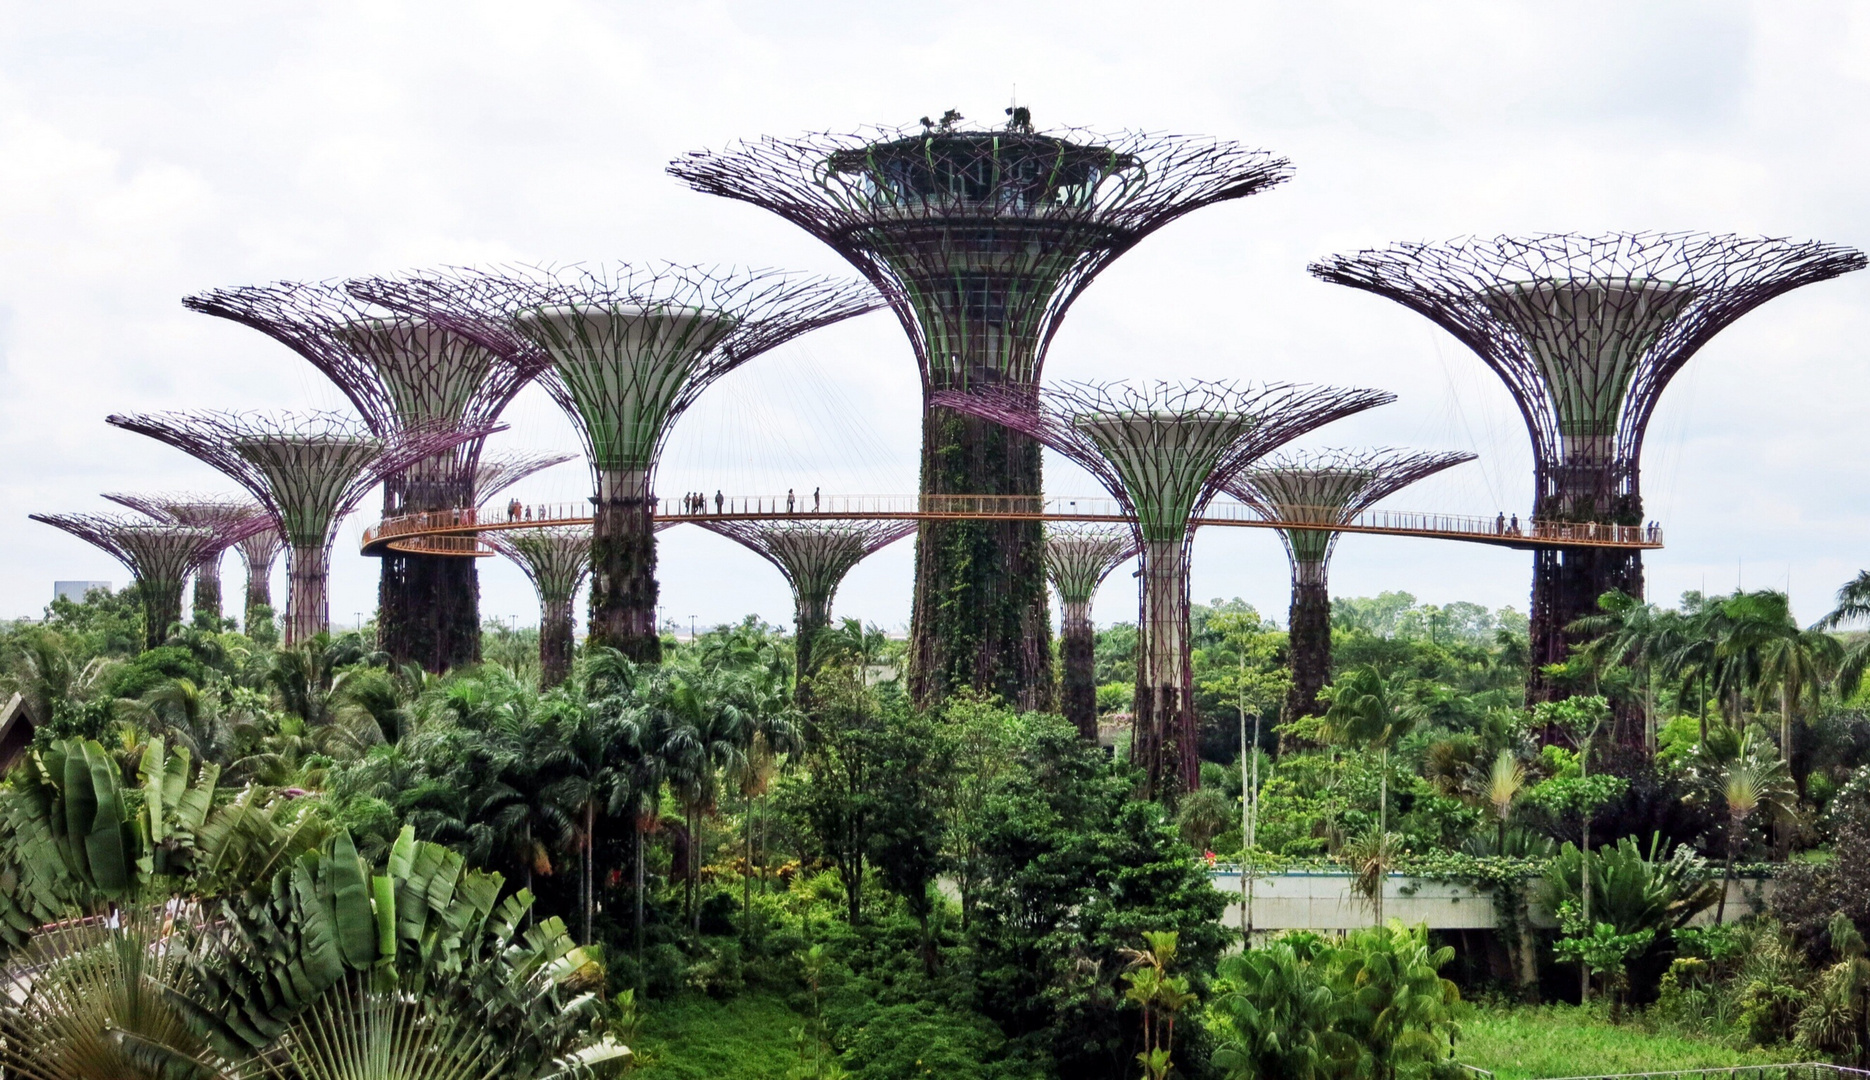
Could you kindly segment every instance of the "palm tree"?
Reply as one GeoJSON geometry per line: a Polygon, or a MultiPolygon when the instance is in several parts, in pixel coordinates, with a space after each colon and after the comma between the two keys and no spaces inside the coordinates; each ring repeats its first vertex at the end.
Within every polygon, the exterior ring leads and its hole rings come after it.
{"type": "MultiPolygon", "coordinates": [[[[1865,570],[1841,587],[1837,594],[1837,606],[1815,625],[1812,629],[1832,630],[1870,620],[1870,570],[1865,570]]],[[[1863,634],[1852,641],[1840,657],[1837,675],[1837,688],[1840,695],[1847,698],[1855,695],[1860,688],[1865,671],[1870,668],[1870,634],[1863,634]]]]}
{"type": "Polygon", "coordinates": [[[1672,673],[1670,659],[1677,656],[1690,635],[1689,622],[1681,613],[1644,602],[1614,589],[1598,599],[1601,614],[1584,617],[1571,624],[1570,632],[1592,639],[1579,651],[1596,669],[1613,664],[1642,673],[1645,698],[1645,748],[1655,750],[1654,683],[1660,666],[1665,677],[1672,673]]]}
{"type": "Polygon", "coordinates": [[[1770,753],[1770,747],[1760,746],[1751,730],[1740,737],[1736,754],[1722,761],[1712,750],[1704,750],[1704,758],[1693,768],[1702,786],[1701,798],[1724,810],[1727,818],[1726,852],[1720,899],[1717,904],[1716,923],[1723,922],[1726,892],[1732,881],[1734,863],[1744,840],[1748,822],[1762,810],[1780,814],[1789,813],[1796,804],[1796,797],[1784,761],[1770,753]]]}
{"type": "Polygon", "coordinates": [[[1330,689],[1331,702],[1324,719],[1335,737],[1379,754],[1379,820],[1374,834],[1366,842],[1365,847],[1382,855],[1369,872],[1375,875],[1371,894],[1378,926],[1383,923],[1382,887],[1395,844],[1387,828],[1387,789],[1389,752],[1413,728],[1420,717],[1420,709],[1412,703],[1399,701],[1377,668],[1365,666],[1345,672],[1330,689]]]}
{"type": "Polygon", "coordinates": [[[705,674],[662,670],[653,681],[648,707],[667,719],[660,722],[666,733],[663,756],[672,790],[683,811],[689,837],[687,907],[693,930],[699,932],[700,827],[703,815],[712,811],[718,800],[720,771],[741,768],[757,726],[736,695],[726,684],[732,680],[719,677],[710,680],[705,674]]]}
{"type": "Polygon", "coordinates": [[[1509,751],[1502,749],[1486,772],[1479,777],[1478,791],[1496,817],[1498,833],[1495,854],[1505,854],[1507,823],[1514,804],[1525,787],[1525,769],[1509,751]]]}
{"type": "Polygon", "coordinates": [[[1780,746],[1782,758],[1793,765],[1793,780],[1803,795],[1804,773],[1796,767],[1793,738],[1794,721],[1801,701],[1806,700],[1814,711],[1819,707],[1824,686],[1834,677],[1844,657],[1844,650],[1836,638],[1822,630],[1800,629],[1791,621],[1788,613],[1787,626],[1783,635],[1768,642],[1763,649],[1759,695],[1762,699],[1769,691],[1776,692],[1781,717],[1780,746]]]}

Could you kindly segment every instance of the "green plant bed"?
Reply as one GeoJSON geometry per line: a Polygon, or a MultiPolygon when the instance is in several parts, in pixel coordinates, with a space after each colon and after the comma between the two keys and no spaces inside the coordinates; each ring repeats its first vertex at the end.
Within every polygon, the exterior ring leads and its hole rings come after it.
{"type": "Polygon", "coordinates": [[[1738,1050],[1719,1042],[1652,1028],[1636,1018],[1611,1026],[1600,1009],[1560,1005],[1506,1008],[1477,1007],[1462,1024],[1457,1053],[1460,1062],[1494,1072],[1499,1080],[1532,1080],[1536,1078],[1594,1076],[1766,1063],[1789,1060],[1790,1050],[1738,1050]]]}
{"type": "Polygon", "coordinates": [[[646,1003],[640,1030],[632,1045],[640,1066],[630,1074],[636,1080],[769,1080],[783,1076],[797,1060],[792,1030],[806,1021],[789,1008],[782,994],[752,991],[724,1001],[698,995],[646,1003]]]}

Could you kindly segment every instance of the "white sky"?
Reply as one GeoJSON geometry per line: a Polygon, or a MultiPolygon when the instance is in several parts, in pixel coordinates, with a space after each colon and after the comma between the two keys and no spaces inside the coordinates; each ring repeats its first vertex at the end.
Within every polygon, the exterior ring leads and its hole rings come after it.
{"type": "MultiPolygon", "coordinates": [[[[108,411],[191,407],[339,407],[343,400],[305,361],[258,333],[181,309],[180,296],[209,287],[468,262],[667,258],[844,273],[843,262],[802,232],[750,206],[692,193],[661,171],[673,155],[743,137],[905,122],[949,108],[995,123],[1015,89],[1041,126],[1136,127],[1234,138],[1291,157],[1297,176],[1271,193],[1193,214],[1126,255],[1082,297],[1055,343],[1046,373],[1053,378],[1279,378],[1388,387],[1400,401],[1312,436],[1306,444],[1470,449],[1483,457],[1390,499],[1396,508],[1525,513],[1532,484],[1524,430],[1499,382],[1451,338],[1399,305],[1309,278],[1305,263],[1337,250],[1470,233],[1666,228],[1761,233],[1870,245],[1863,177],[1870,155],[1870,5],[1843,3],[1123,3],[348,3],[66,3],[0,3],[0,491],[13,526],[0,531],[0,614],[37,614],[57,578],[126,579],[109,557],[24,515],[104,508],[99,491],[228,487],[177,451],[103,424],[108,411]]],[[[1796,291],[1745,317],[1703,350],[1662,398],[1644,460],[1649,514],[1665,524],[1669,548],[1648,558],[1652,595],[1789,584],[1801,619],[1817,618],[1837,586],[1870,561],[1861,415],[1869,383],[1870,273],[1796,291]]],[[[909,346],[891,317],[880,313],[809,337],[730,376],[677,429],[661,490],[912,492],[919,403],[909,346]]],[[[1345,537],[1333,567],[1340,596],[1403,588],[1427,600],[1526,606],[1528,554],[1420,540],[1345,537]]],[[[787,623],[791,602],[776,571],[732,543],[685,526],[662,537],[664,614],[707,624],[752,612],[787,623]]],[[[1288,568],[1273,534],[1211,529],[1197,541],[1194,597],[1242,596],[1284,621],[1288,568]]],[[[908,620],[912,544],[904,541],[856,569],[838,597],[838,612],[895,627],[908,620]]],[[[347,525],[334,562],[333,623],[348,625],[374,604],[377,564],[355,553],[375,496],[347,525]]],[[[510,410],[507,445],[575,448],[569,426],[531,390],[510,410]]],[[[512,566],[483,562],[483,612],[534,622],[532,591],[512,566]]],[[[582,467],[572,463],[519,489],[540,502],[589,494],[582,467]]],[[[1121,571],[1100,597],[1100,622],[1133,615],[1132,584],[1121,571]]],[[[1088,479],[1054,463],[1053,493],[1094,493],[1088,479]]]]}

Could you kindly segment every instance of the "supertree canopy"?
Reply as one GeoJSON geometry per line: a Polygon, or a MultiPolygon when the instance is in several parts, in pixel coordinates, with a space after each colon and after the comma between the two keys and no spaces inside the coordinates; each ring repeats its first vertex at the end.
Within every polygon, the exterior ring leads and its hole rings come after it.
{"type": "Polygon", "coordinates": [[[815,638],[830,625],[832,600],[842,579],[864,558],[915,531],[915,522],[819,519],[797,521],[780,519],[769,521],[702,521],[701,526],[734,540],[770,561],[788,581],[794,596],[795,694],[802,706],[808,698],[811,675],[815,669],[815,638]]]}
{"type": "Polygon", "coordinates": [[[1192,697],[1188,587],[1190,523],[1234,476],[1258,457],[1323,424],[1394,399],[1388,392],[1272,384],[1257,386],[1212,382],[1137,384],[1061,383],[1039,393],[1003,389],[938,394],[935,403],[1019,430],[1091,471],[1134,519],[1133,536],[1140,553],[1141,579],[1137,685],[1133,710],[1132,759],[1144,768],[1151,793],[1168,798],[1198,785],[1197,720],[1192,697]]]}
{"type": "MultiPolygon", "coordinates": [[[[431,322],[371,305],[332,282],[278,282],[206,292],[183,300],[189,309],[231,320],[268,334],[306,358],[344,392],[377,438],[395,439],[412,430],[488,427],[542,366],[534,356],[509,357],[431,322]]],[[[383,557],[379,594],[378,629],[381,648],[398,662],[414,661],[435,672],[476,662],[480,655],[479,589],[475,559],[390,549],[383,557]]],[[[473,507],[476,471],[482,440],[476,437],[384,477],[384,516],[473,507]]]]}
{"type": "Polygon", "coordinates": [[[340,522],[377,483],[419,461],[435,457],[467,441],[483,438],[494,429],[417,428],[387,439],[373,434],[351,416],[328,412],[268,415],[255,413],[197,412],[109,416],[108,423],[164,441],[219,469],[240,484],[265,506],[288,549],[290,592],[284,637],[288,646],[328,630],[328,572],[330,549],[340,522]]]}
{"type": "Polygon", "coordinates": [[[485,532],[480,538],[518,565],[532,582],[538,595],[541,612],[540,637],[541,687],[561,684],[569,674],[574,652],[573,600],[589,574],[591,565],[591,529],[581,526],[561,526],[485,532]]]}
{"type": "MultiPolygon", "coordinates": [[[[1271,519],[1328,526],[1346,524],[1375,503],[1422,478],[1474,458],[1473,454],[1370,449],[1366,450],[1333,450],[1277,457],[1252,466],[1238,474],[1226,489],[1271,519]]],[[[1327,578],[1328,566],[1339,532],[1329,530],[1287,529],[1279,531],[1291,563],[1291,595],[1288,624],[1292,677],[1284,712],[1285,721],[1321,713],[1318,695],[1329,678],[1331,651],[1330,601],[1327,578]]]]}
{"type": "Polygon", "coordinates": [[[578,428],[593,472],[595,513],[590,638],[642,663],[659,660],[662,646],[655,625],[654,471],[665,440],[679,417],[710,384],[752,358],[810,330],[863,313],[877,305],[869,290],[852,283],[766,271],[719,271],[671,264],[639,268],[525,268],[497,273],[462,269],[441,275],[355,281],[350,286],[359,296],[442,323],[508,356],[544,355],[551,365],[539,378],[578,428]]]}
{"type": "Polygon", "coordinates": [[[187,576],[208,549],[219,541],[214,528],[186,526],[119,515],[85,514],[33,514],[32,519],[57,527],[103,549],[121,561],[134,577],[145,615],[145,648],[155,648],[165,640],[170,627],[180,621],[182,589],[187,576]]]}
{"type": "Polygon", "coordinates": [[[505,489],[534,474],[572,459],[577,455],[569,453],[516,451],[495,455],[483,454],[476,466],[473,491],[475,504],[485,504],[505,489]]]}
{"type": "Polygon", "coordinates": [[[1060,656],[1061,662],[1059,707],[1065,719],[1075,724],[1086,740],[1097,740],[1095,657],[1095,631],[1090,608],[1097,589],[1110,572],[1136,553],[1136,543],[1129,530],[1106,525],[1083,523],[1060,523],[1047,526],[1045,534],[1044,563],[1048,579],[1058,593],[1061,609],[1060,656]]]}
{"type": "MultiPolygon", "coordinates": [[[[1409,243],[1325,259],[1309,268],[1318,278],[1387,296],[1435,321],[1478,354],[1512,392],[1529,429],[1535,457],[1534,519],[1640,525],[1643,519],[1638,469],[1645,430],[1663,388],[1699,347],[1739,316],[1786,291],[1864,267],[1865,256],[1852,248],[1823,243],[1688,233],[1613,233],[1596,236],[1563,234],[1462,239],[1442,244],[1409,243]]],[[[1596,611],[1597,598],[1610,589],[1642,595],[1641,553],[1631,549],[1540,549],[1535,556],[1531,625],[1533,695],[1547,698],[1558,692],[1538,675],[1542,666],[1567,660],[1570,623],[1596,611]]]]}
{"type": "Polygon", "coordinates": [[[270,585],[273,564],[284,545],[284,540],[269,514],[267,526],[239,542],[236,546],[244,566],[246,578],[242,623],[243,631],[253,634],[259,610],[263,608],[269,611],[273,609],[270,585]]]}
{"type": "Polygon", "coordinates": [[[221,559],[227,548],[240,543],[255,533],[266,531],[269,522],[264,508],[245,497],[213,494],[156,494],[112,493],[103,497],[155,519],[181,525],[210,528],[216,533],[216,543],[203,552],[200,563],[194,568],[193,615],[197,621],[204,621],[218,629],[222,619],[221,559]]]}
{"type": "MultiPolygon", "coordinates": [[[[1047,348],[1070,305],[1099,272],[1149,234],[1192,210],[1266,190],[1289,176],[1289,162],[1265,152],[1209,139],[1136,133],[1102,135],[1080,130],[1034,131],[1028,110],[1018,109],[1006,130],[964,130],[953,112],[919,129],[884,129],[742,143],[721,152],[695,152],[672,163],[668,170],[698,190],[748,202],[780,215],[832,247],[881,290],[911,338],[926,394],[920,488],[924,494],[1041,494],[1041,453],[1031,439],[935,404],[937,393],[1006,387],[1030,393],[1038,384],[1047,348]]],[[[919,529],[909,682],[917,702],[934,702],[952,688],[973,686],[1029,708],[1050,705],[1053,679],[1038,522],[927,521],[919,529]]]]}

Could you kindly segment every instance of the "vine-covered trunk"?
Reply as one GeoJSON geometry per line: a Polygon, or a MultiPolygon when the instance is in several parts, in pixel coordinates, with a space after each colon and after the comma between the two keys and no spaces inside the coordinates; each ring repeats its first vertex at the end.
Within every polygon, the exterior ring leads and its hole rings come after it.
{"type": "Polygon", "coordinates": [[[540,646],[541,688],[546,689],[562,684],[569,676],[574,654],[573,599],[570,595],[562,597],[549,597],[541,600],[540,646]]]}
{"type": "Polygon", "coordinates": [[[795,631],[794,635],[795,669],[794,699],[798,709],[807,710],[811,707],[810,681],[816,665],[815,645],[818,637],[829,625],[829,598],[811,595],[801,588],[795,599],[795,631]]]}
{"type": "Polygon", "coordinates": [[[1133,759],[1144,769],[1147,794],[1168,803],[1199,786],[1198,727],[1193,704],[1188,632],[1187,551],[1183,542],[1145,541],[1141,549],[1141,631],[1138,642],[1136,691],[1133,712],[1133,759]],[[1137,758],[1135,746],[1142,742],[1143,754],[1137,758]]]}
{"type": "MultiPolygon", "coordinates": [[[[479,663],[481,652],[477,559],[469,557],[391,551],[383,556],[379,585],[378,646],[398,664],[415,662],[433,674],[479,663]]],[[[455,478],[460,469],[453,453],[423,462],[385,485],[384,516],[456,510],[471,504],[471,491],[466,483],[455,478]]]]}
{"type": "Polygon", "coordinates": [[[139,580],[137,584],[145,619],[145,648],[152,649],[158,647],[166,640],[169,628],[181,619],[183,581],[139,580]]]}
{"type": "MultiPolygon", "coordinates": [[[[938,703],[952,691],[969,688],[998,696],[1020,710],[1051,708],[1054,694],[1041,524],[1036,521],[924,520],[918,530],[909,678],[912,697],[919,707],[938,703]]],[[[931,406],[924,413],[921,491],[924,495],[977,494],[1042,497],[1040,445],[1034,440],[990,421],[931,406]]]]}
{"type": "Polygon", "coordinates": [[[220,552],[216,552],[196,567],[192,601],[192,615],[196,623],[218,631],[221,627],[222,605],[222,593],[220,567],[220,552]]]}
{"type": "Polygon", "coordinates": [[[592,579],[589,641],[594,645],[613,648],[637,663],[659,663],[663,655],[655,621],[658,586],[655,574],[657,557],[652,504],[645,471],[602,471],[598,477],[592,549],[592,579]]]}
{"type": "MultiPolygon", "coordinates": [[[[1541,674],[1542,666],[1566,662],[1573,646],[1586,642],[1567,628],[1579,618],[1599,614],[1598,598],[1613,588],[1635,598],[1643,597],[1643,574],[1640,550],[1601,548],[1541,549],[1535,553],[1529,634],[1528,704],[1565,698],[1571,692],[1541,674]]],[[[1534,519],[1637,526],[1642,524],[1642,505],[1632,476],[1619,480],[1620,472],[1606,472],[1602,466],[1583,464],[1574,467],[1556,466],[1551,470],[1558,483],[1556,492],[1540,499],[1535,507],[1534,519]]],[[[1615,718],[1621,738],[1626,739],[1634,704],[1618,704],[1615,718]]],[[[1635,717],[1637,732],[1642,730],[1641,717],[1635,717]]]]}
{"type": "MultiPolygon", "coordinates": [[[[1292,681],[1286,699],[1283,720],[1287,723],[1324,712],[1318,696],[1329,680],[1331,659],[1330,599],[1323,564],[1303,563],[1295,567],[1289,610],[1289,650],[1292,681]]],[[[1281,731],[1282,750],[1290,749],[1288,737],[1281,731]]]]}
{"type": "Polygon", "coordinates": [[[264,608],[270,611],[274,610],[270,590],[271,563],[262,568],[249,567],[246,581],[243,612],[243,630],[251,633],[256,620],[258,609],[264,608]]]}
{"type": "Polygon", "coordinates": [[[322,544],[312,545],[293,545],[288,552],[288,609],[285,621],[284,644],[289,647],[329,631],[328,590],[329,566],[329,550],[322,544]]]}
{"type": "Polygon", "coordinates": [[[1061,669],[1060,678],[1060,710],[1065,719],[1073,724],[1087,741],[1094,742],[1098,739],[1095,666],[1095,633],[1091,619],[1089,601],[1063,601],[1060,640],[1061,669]]]}

